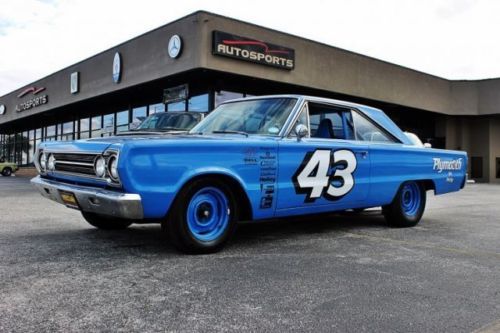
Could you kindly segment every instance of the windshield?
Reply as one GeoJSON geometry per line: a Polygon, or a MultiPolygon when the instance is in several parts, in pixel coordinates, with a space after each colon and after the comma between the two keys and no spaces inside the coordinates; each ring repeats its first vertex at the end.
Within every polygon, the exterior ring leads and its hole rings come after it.
{"type": "Polygon", "coordinates": [[[213,133],[242,133],[247,134],[278,135],[285,123],[297,100],[294,98],[270,98],[266,99],[261,99],[233,102],[226,103],[221,105],[210,114],[207,118],[192,129],[189,133],[200,133],[204,134],[213,133]]]}
{"type": "Polygon", "coordinates": [[[169,113],[161,113],[152,115],[146,118],[135,130],[153,130],[157,131],[176,130],[189,130],[201,120],[202,116],[203,115],[196,113],[178,112],[176,113],[173,112],[169,113]]]}

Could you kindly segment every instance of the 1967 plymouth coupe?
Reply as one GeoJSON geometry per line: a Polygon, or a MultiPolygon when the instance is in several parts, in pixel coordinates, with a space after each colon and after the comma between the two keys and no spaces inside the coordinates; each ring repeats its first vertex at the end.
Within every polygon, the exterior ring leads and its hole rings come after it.
{"type": "Polygon", "coordinates": [[[40,145],[36,159],[36,166],[40,175],[32,179],[32,183],[43,196],[80,211],[89,224],[102,229],[122,229],[134,223],[160,223],[174,245],[183,252],[206,253],[221,249],[235,230],[237,222],[380,206],[389,225],[395,227],[412,227],[420,221],[426,204],[426,191],[432,190],[437,194],[457,191],[464,187],[466,179],[467,155],[463,152],[418,147],[380,110],[366,106],[329,99],[291,95],[281,95],[250,98],[229,101],[221,105],[185,135],[151,134],[90,139],[68,142],[46,142],[40,145]]]}

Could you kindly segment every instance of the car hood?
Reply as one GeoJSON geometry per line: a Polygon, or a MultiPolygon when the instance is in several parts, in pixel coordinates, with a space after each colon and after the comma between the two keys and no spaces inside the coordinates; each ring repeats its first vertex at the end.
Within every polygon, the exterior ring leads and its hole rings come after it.
{"type": "Polygon", "coordinates": [[[164,143],[167,144],[173,144],[177,143],[182,144],[191,143],[195,144],[212,143],[216,141],[225,142],[240,142],[277,140],[279,137],[271,137],[256,135],[249,135],[248,137],[238,134],[212,134],[208,135],[161,133],[162,134],[144,135],[125,135],[108,137],[85,139],[70,141],[64,141],[44,142],[42,148],[47,151],[68,152],[78,152],[101,153],[112,146],[119,146],[129,143],[133,145],[154,144],[164,143]]]}

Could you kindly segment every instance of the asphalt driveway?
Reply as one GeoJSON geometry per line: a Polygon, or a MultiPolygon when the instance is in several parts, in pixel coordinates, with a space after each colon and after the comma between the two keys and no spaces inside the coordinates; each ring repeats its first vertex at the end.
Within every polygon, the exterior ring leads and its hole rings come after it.
{"type": "Polygon", "coordinates": [[[53,331],[236,331],[442,332],[498,331],[500,325],[500,185],[471,185],[459,193],[429,198],[427,211],[418,227],[406,229],[389,229],[378,211],[355,214],[320,216],[267,223],[242,225],[231,243],[221,253],[204,256],[180,255],[164,240],[157,225],[133,226],[125,231],[103,231],[92,228],[80,216],[79,212],[46,200],[32,190],[26,177],[0,177],[0,332],[53,331]]]}

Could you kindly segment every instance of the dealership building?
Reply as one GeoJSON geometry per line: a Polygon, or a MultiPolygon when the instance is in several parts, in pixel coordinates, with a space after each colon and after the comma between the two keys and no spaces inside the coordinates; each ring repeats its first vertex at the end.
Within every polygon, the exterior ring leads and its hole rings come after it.
{"type": "Polygon", "coordinates": [[[421,139],[437,148],[466,150],[469,157],[469,177],[481,182],[500,182],[500,79],[464,81],[448,80],[327,45],[252,24],[206,12],[199,11],[123,43],[0,97],[0,155],[21,165],[31,166],[37,145],[42,141],[83,139],[112,135],[129,129],[131,123],[155,112],[210,111],[223,101],[235,98],[267,94],[305,94],[351,101],[377,107],[385,111],[403,130],[416,133],[421,139]]]}

